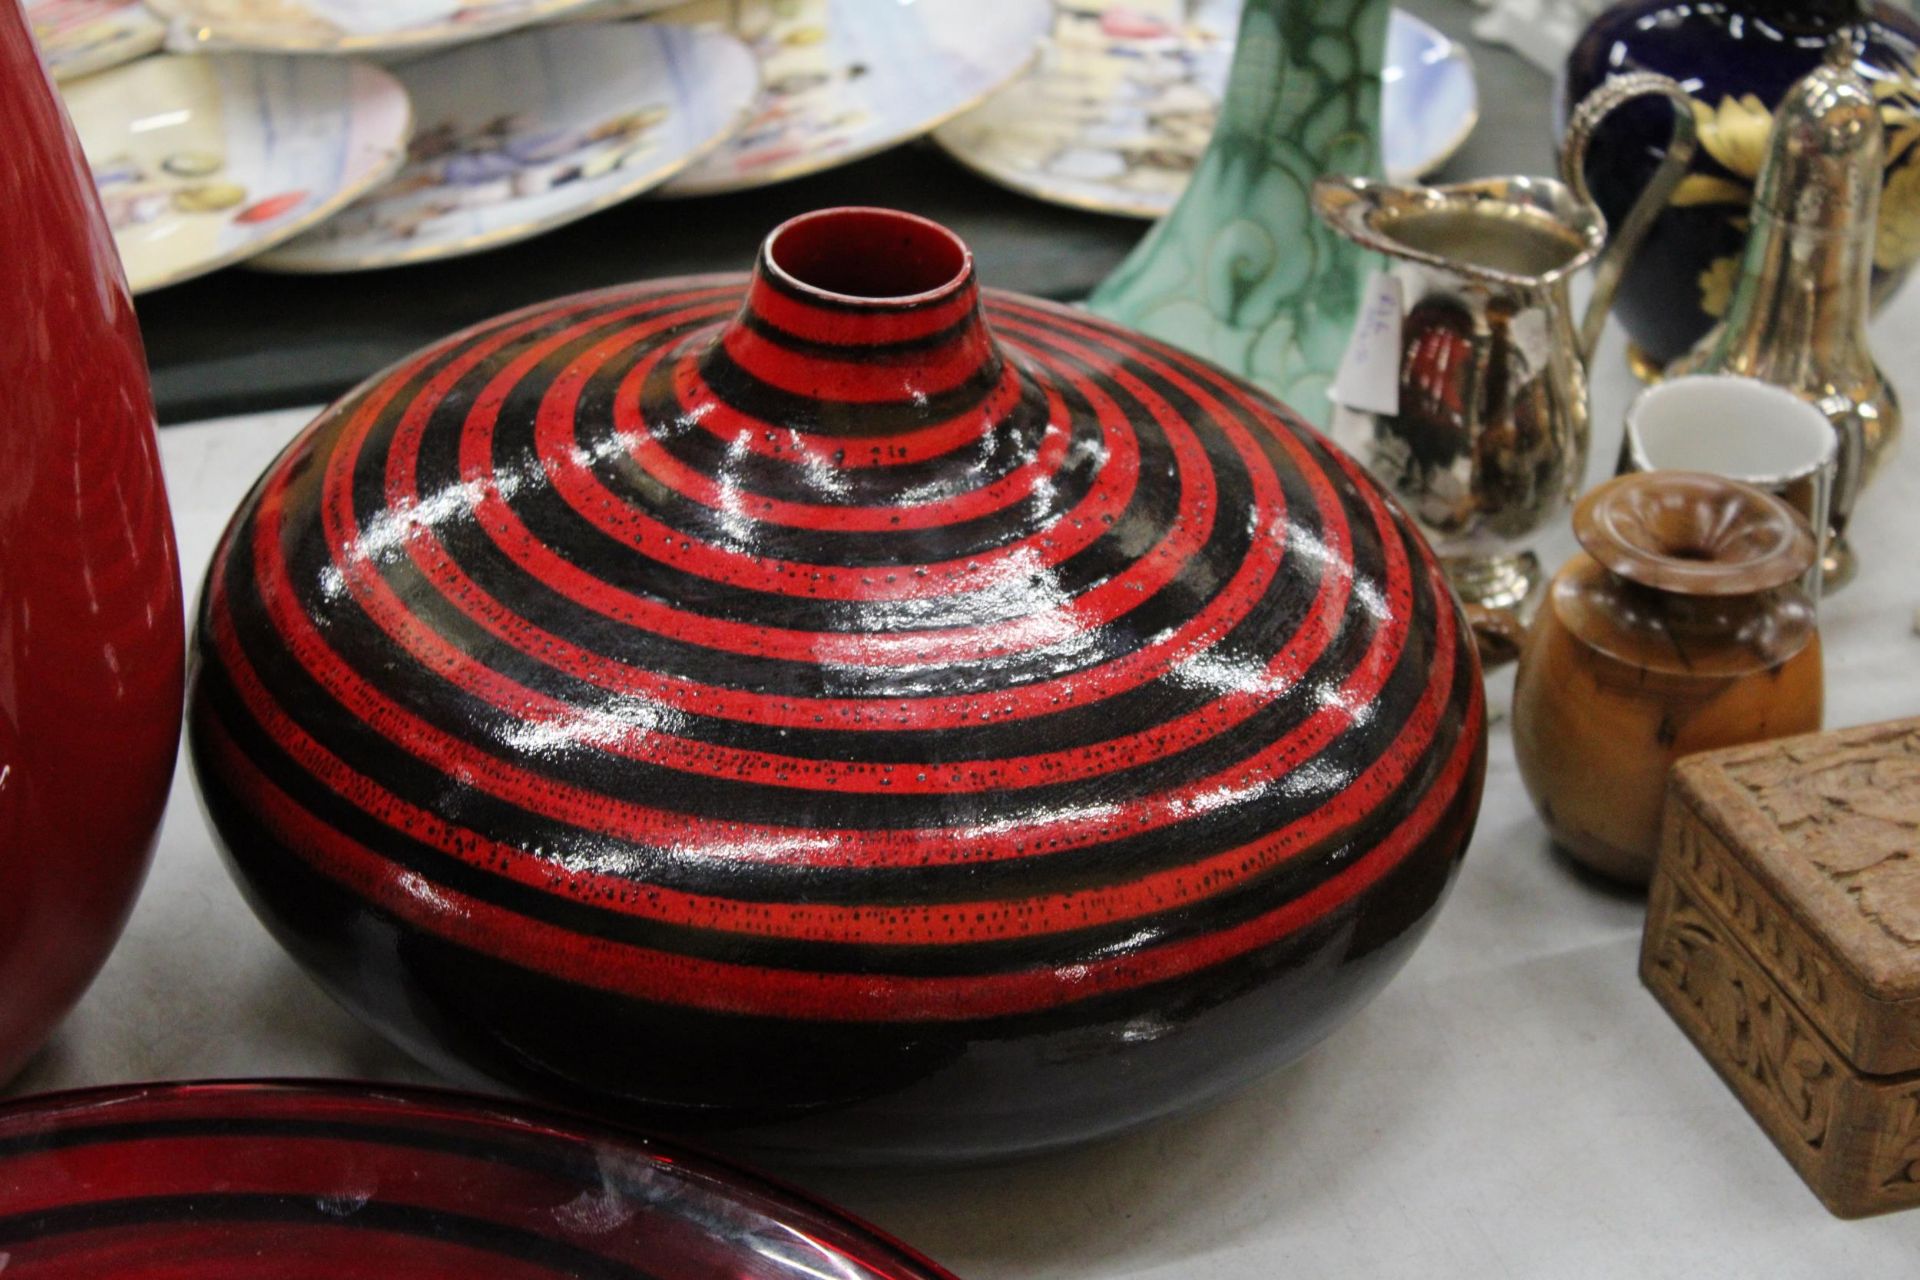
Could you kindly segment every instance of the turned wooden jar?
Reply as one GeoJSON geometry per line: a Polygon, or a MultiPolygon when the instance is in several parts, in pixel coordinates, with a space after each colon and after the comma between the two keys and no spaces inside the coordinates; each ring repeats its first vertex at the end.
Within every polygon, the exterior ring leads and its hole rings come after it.
{"type": "Polygon", "coordinates": [[[1822,661],[1813,605],[1801,585],[1817,551],[1807,523],[1780,499],[1729,479],[1690,472],[1655,472],[1618,478],[1589,493],[1576,510],[1574,529],[1583,549],[1557,575],[1522,648],[1513,705],[1514,746],[1522,780],[1556,841],[1579,863],[1610,878],[1641,886],[1649,881],[1658,845],[1662,805],[1669,767],[1688,754],[1819,729],[1823,711],[1822,661]]]}

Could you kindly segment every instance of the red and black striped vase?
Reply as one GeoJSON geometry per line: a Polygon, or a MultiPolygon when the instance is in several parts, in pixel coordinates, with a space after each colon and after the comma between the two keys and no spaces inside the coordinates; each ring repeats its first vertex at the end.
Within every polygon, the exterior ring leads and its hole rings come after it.
{"type": "Polygon", "coordinates": [[[362,387],[308,428],[255,487],[223,540],[203,596],[191,709],[191,746],[205,802],[250,899],[282,940],[346,1004],[426,1060],[463,1075],[671,1128],[727,1131],[739,1145],[853,1162],[986,1158],[1091,1139],[1203,1101],[1295,1057],[1368,999],[1408,955],[1458,867],[1477,813],[1485,762],[1484,699],[1474,648],[1428,547],[1363,472],[1273,400],[1213,366],[1066,307],[977,289],[967,250],[942,227],[892,211],[843,208],[796,218],[771,234],[752,277],[693,277],[582,295],[514,314],[446,340],[362,387]]]}

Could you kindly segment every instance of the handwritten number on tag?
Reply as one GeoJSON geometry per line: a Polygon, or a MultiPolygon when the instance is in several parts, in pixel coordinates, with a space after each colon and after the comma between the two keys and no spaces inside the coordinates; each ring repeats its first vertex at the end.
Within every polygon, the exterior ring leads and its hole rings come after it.
{"type": "Polygon", "coordinates": [[[1402,282],[1392,274],[1379,271],[1368,282],[1356,327],[1335,379],[1331,394],[1335,402],[1354,409],[1385,416],[1399,414],[1400,368],[1404,298],[1402,282]]]}

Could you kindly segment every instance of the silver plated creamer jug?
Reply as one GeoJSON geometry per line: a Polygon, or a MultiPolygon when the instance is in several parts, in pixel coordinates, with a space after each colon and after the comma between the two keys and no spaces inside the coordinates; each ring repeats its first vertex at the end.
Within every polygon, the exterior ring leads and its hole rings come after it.
{"type": "Polygon", "coordinates": [[[1335,404],[1330,434],[1402,500],[1442,556],[1456,590],[1468,604],[1507,609],[1524,603],[1543,580],[1539,563],[1526,540],[1566,512],[1585,478],[1590,429],[1587,369],[1622,268],[1686,170],[1695,142],[1695,121],[1683,88],[1663,76],[1637,75],[1614,79],[1595,93],[1570,120],[1561,180],[1513,175],[1441,187],[1404,187],[1333,174],[1315,182],[1315,213],[1342,235],[1389,258],[1388,269],[1375,280],[1332,395],[1335,404]],[[1660,172],[1609,243],[1607,222],[1589,195],[1582,170],[1591,130],[1615,106],[1648,95],[1666,96],[1677,105],[1674,138],[1660,172]],[[1581,269],[1597,263],[1594,295],[1584,318],[1576,322],[1569,283],[1581,269]]]}

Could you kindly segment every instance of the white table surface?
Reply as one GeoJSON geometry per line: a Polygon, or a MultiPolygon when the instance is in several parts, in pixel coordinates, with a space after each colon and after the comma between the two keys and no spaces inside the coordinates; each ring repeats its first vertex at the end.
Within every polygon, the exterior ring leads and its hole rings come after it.
{"type": "MultiPolygon", "coordinates": [[[[1484,813],[1458,885],[1428,940],[1386,992],[1306,1059],[1217,1108],[1090,1149],[997,1169],[885,1176],[804,1174],[799,1179],[916,1244],[966,1278],[1167,1277],[1226,1280],[1280,1277],[1810,1277],[1857,1280],[1920,1276],[1920,1211],[1850,1224],[1830,1218],[1635,977],[1643,904],[1579,878],[1552,854],[1516,775],[1506,726],[1495,725],[1484,813]]],[[[332,1004],[257,925],[222,867],[182,766],[151,879],[122,942],[90,993],[12,1093],[136,1080],[293,1074],[426,1081],[428,1073],[332,1004]]],[[[1832,727],[1919,713],[1920,447],[1912,442],[1864,500],[1854,536],[1865,562],[1859,579],[1824,608],[1832,727]]],[[[165,430],[162,445],[192,594],[232,507],[310,412],[288,412],[165,430]]],[[[1876,343],[1908,403],[1920,407],[1920,290],[1913,290],[1876,327],[1876,343]]],[[[1594,474],[1613,458],[1629,386],[1616,330],[1598,362],[1594,474]]],[[[1572,545],[1564,529],[1542,545],[1551,564],[1572,545]]],[[[1496,704],[1506,700],[1511,671],[1494,679],[1496,704]]]]}

